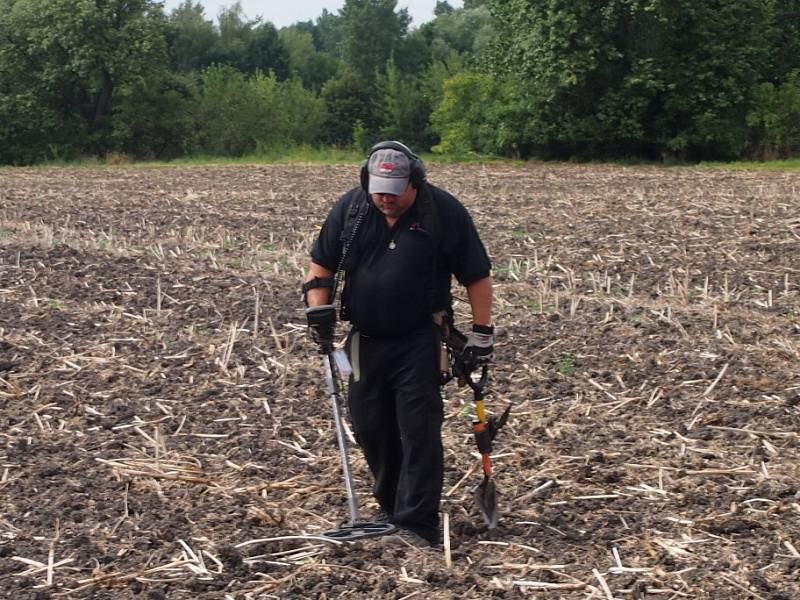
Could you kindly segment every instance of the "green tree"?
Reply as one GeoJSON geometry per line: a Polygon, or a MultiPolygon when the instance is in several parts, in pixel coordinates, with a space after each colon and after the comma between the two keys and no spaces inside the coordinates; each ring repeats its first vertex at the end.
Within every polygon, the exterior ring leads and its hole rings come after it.
{"type": "Polygon", "coordinates": [[[516,127],[519,118],[513,112],[521,100],[515,95],[517,86],[484,73],[463,71],[445,81],[442,99],[431,117],[432,127],[441,139],[440,143],[433,147],[434,151],[451,154],[466,154],[474,151],[490,154],[519,155],[520,146],[524,143],[525,129],[516,127]]]}
{"type": "Polygon", "coordinates": [[[429,24],[432,30],[431,43],[436,45],[438,52],[434,59],[441,59],[441,55],[451,51],[469,59],[479,56],[484,49],[495,36],[493,21],[489,8],[485,6],[476,6],[476,7],[445,11],[440,14],[429,24]]]}
{"type": "Polygon", "coordinates": [[[277,31],[271,23],[262,23],[259,19],[249,20],[243,12],[239,1],[227,8],[223,8],[218,15],[219,27],[219,36],[215,54],[215,62],[232,66],[242,72],[252,74],[259,70],[265,72],[274,71],[280,80],[288,77],[288,54],[278,36],[277,31]]]}
{"type": "Polygon", "coordinates": [[[288,53],[280,39],[276,28],[270,23],[262,23],[253,29],[248,41],[245,57],[241,64],[242,71],[253,73],[257,71],[273,71],[279,79],[287,79],[289,72],[289,60],[288,53]]]}
{"type": "Polygon", "coordinates": [[[789,74],[784,82],[778,85],[768,82],[761,83],[756,89],[754,106],[747,118],[753,138],[753,154],[760,159],[786,158],[800,154],[800,69],[789,74]]]}
{"type": "Polygon", "coordinates": [[[115,92],[124,86],[163,70],[165,64],[164,17],[160,2],[149,0],[17,0],[13,2],[6,1],[0,16],[0,119],[3,124],[0,128],[0,159],[6,162],[27,162],[53,155],[69,155],[79,153],[104,153],[113,146],[110,139],[115,92]]]}
{"type": "Polygon", "coordinates": [[[258,72],[249,77],[229,65],[215,65],[202,72],[202,93],[198,108],[198,151],[212,155],[239,156],[269,149],[318,141],[325,116],[324,103],[312,92],[304,89],[298,80],[279,82],[274,73],[266,75],[258,72]]]}
{"type": "Polygon", "coordinates": [[[515,113],[525,120],[515,126],[528,132],[527,145],[538,153],[565,156],[581,155],[672,154],[685,158],[730,157],[742,151],[747,141],[745,118],[752,101],[752,90],[768,63],[768,43],[764,35],[770,24],[769,0],[737,0],[696,3],[688,0],[610,0],[587,2],[516,0],[489,0],[498,34],[487,66],[498,76],[514,78],[524,90],[527,107],[515,113]]]}
{"type": "Polygon", "coordinates": [[[340,12],[342,20],[343,36],[342,46],[344,63],[366,85],[372,85],[377,75],[384,72],[389,59],[399,47],[411,21],[407,8],[396,12],[397,0],[346,0],[340,12]]]}
{"type": "Polygon", "coordinates": [[[335,76],[338,68],[338,61],[329,54],[317,51],[314,45],[312,33],[305,29],[292,26],[279,30],[280,40],[287,52],[288,60],[288,69],[291,77],[299,78],[307,88],[320,91],[324,83],[335,76]]]}
{"type": "Polygon", "coordinates": [[[376,96],[380,105],[381,125],[378,134],[380,138],[401,140],[415,148],[429,148],[432,142],[427,125],[431,109],[422,90],[422,78],[401,74],[391,58],[384,74],[378,78],[376,89],[376,96]]]}
{"type": "Polygon", "coordinates": [[[800,0],[774,0],[774,25],[771,38],[773,48],[772,53],[772,71],[767,80],[773,83],[779,84],[787,80],[792,72],[800,67],[800,0]]]}
{"type": "Polygon", "coordinates": [[[118,90],[115,104],[113,125],[111,137],[114,149],[138,159],[154,159],[175,158],[189,154],[195,149],[198,126],[195,111],[197,103],[197,92],[195,82],[190,76],[176,73],[164,73],[121,86],[118,90]]]}
{"type": "Polygon", "coordinates": [[[434,10],[434,16],[438,18],[442,16],[452,14],[455,9],[447,1],[437,0],[434,10]]]}
{"type": "Polygon", "coordinates": [[[201,78],[202,93],[198,106],[198,151],[219,156],[240,156],[255,151],[259,116],[256,100],[250,92],[245,75],[229,65],[213,65],[203,72],[201,78]]]}
{"type": "Polygon", "coordinates": [[[324,124],[327,117],[325,103],[322,98],[312,91],[306,90],[299,79],[293,79],[281,83],[278,106],[280,126],[276,128],[278,135],[273,137],[272,147],[283,148],[298,145],[319,143],[322,137],[324,124]]]}
{"type": "Polygon", "coordinates": [[[380,125],[375,118],[375,109],[372,91],[364,86],[359,78],[353,72],[346,71],[341,75],[325,83],[321,92],[321,96],[324,102],[327,116],[322,128],[321,136],[324,142],[340,146],[349,147],[354,143],[353,134],[357,124],[364,132],[365,137],[370,139],[376,135],[380,125]]]}
{"type": "Polygon", "coordinates": [[[770,42],[771,65],[769,70],[763,74],[762,81],[755,89],[753,106],[747,118],[751,138],[750,151],[753,156],[765,159],[800,155],[800,0],[775,0],[772,27],[765,32],[765,36],[770,42]]]}
{"type": "Polygon", "coordinates": [[[665,38],[666,59],[662,60],[664,92],[654,107],[658,112],[655,119],[655,138],[659,146],[683,158],[733,158],[742,154],[747,147],[748,137],[746,118],[754,100],[753,93],[763,73],[767,72],[770,59],[769,43],[763,33],[771,27],[772,17],[770,3],[759,0],[739,0],[735,2],[694,3],[686,1],[680,8],[664,3],[662,12],[668,25],[668,34],[665,38]]]}
{"type": "Polygon", "coordinates": [[[344,34],[344,28],[342,16],[323,9],[322,14],[317,18],[313,27],[313,31],[315,46],[318,51],[327,53],[338,59],[342,57],[342,49],[344,34]]]}
{"type": "Polygon", "coordinates": [[[203,6],[190,0],[185,0],[171,12],[169,16],[166,36],[171,70],[181,72],[200,71],[212,63],[214,59],[214,50],[219,37],[214,25],[213,21],[206,19],[203,6]]]}
{"type": "MultiPolygon", "coordinates": [[[[421,76],[430,64],[431,60],[431,56],[430,45],[423,29],[417,29],[411,31],[398,42],[396,49],[391,55],[391,59],[399,71],[405,75],[417,78],[421,76]]],[[[379,75],[385,71],[385,64],[379,75]]]]}

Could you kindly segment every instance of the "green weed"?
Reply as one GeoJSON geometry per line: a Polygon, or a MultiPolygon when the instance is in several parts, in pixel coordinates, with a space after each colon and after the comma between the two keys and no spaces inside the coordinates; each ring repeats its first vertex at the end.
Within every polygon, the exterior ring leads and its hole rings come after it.
{"type": "Polygon", "coordinates": [[[566,376],[571,376],[575,369],[575,356],[571,353],[562,353],[559,359],[556,363],[556,369],[561,375],[566,376]]]}

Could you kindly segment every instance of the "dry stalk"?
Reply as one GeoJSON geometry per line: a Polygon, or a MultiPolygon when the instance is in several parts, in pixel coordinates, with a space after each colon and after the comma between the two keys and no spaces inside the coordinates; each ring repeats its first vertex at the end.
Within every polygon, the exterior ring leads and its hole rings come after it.
{"type": "Polygon", "coordinates": [[[444,550],[445,564],[448,569],[452,569],[452,559],[450,537],[450,518],[449,513],[445,512],[443,515],[443,542],[444,550]]]}

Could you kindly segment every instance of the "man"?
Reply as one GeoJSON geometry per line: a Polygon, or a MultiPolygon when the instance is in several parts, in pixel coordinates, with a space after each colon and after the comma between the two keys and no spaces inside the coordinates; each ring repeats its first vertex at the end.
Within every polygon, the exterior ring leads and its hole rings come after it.
{"type": "Polygon", "coordinates": [[[360,186],[344,194],[330,212],[311,250],[311,262],[303,289],[311,334],[327,353],[332,347],[331,333],[336,316],[333,294],[335,274],[342,269],[346,274],[340,312],[352,325],[346,346],[353,370],[348,388],[349,407],[355,435],[374,477],[374,494],[385,517],[398,527],[398,533],[383,539],[389,542],[404,540],[420,547],[439,543],[439,506],[443,482],[443,453],[441,437],[443,407],[440,389],[440,356],[443,336],[432,315],[452,315],[451,274],[466,288],[474,323],[461,359],[469,369],[489,362],[493,349],[491,264],[472,220],[464,206],[450,194],[428,183],[422,162],[405,145],[394,141],[377,143],[362,166],[360,186]]]}

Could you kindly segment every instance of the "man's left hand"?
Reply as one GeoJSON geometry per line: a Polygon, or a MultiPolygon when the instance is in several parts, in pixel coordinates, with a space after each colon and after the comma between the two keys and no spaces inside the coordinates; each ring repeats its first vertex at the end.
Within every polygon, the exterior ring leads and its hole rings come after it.
{"type": "Polygon", "coordinates": [[[464,350],[464,355],[470,371],[482,366],[490,363],[493,357],[494,329],[492,325],[483,325],[473,324],[472,330],[469,334],[464,350]]]}

